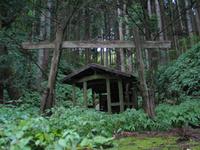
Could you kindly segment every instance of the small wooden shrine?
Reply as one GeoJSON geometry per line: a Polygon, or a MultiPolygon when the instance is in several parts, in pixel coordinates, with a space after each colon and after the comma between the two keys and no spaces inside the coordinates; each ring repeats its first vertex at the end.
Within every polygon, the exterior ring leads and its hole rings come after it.
{"type": "Polygon", "coordinates": [[[88,107],[88,100],[87,93],[88,89],[91,89],[93,94],[93,103],[95,100],[97,95],[98,95],[99,101],[99,110],[111,113],[115,113],[122,112],[127,108],[132,108],[137,107],[137,90],[137,81],[136,77],[131,74],[126,73],[100,65],[96,64],[91,64],[80,70],[78,70],[70,74],[64,78],[63,83],[72,85],[73,86],[73,90],[72,95],[74,105],[76,102],[76,87],[83,89],[84,101],[85,106],[88,107]]]}

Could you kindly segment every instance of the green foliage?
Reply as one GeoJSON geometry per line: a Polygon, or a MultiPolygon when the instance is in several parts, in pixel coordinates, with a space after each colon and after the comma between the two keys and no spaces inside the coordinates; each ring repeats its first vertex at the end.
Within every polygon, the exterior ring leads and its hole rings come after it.
{"type": "Polygon", "coordinates": [[[130,19],[129,22],[130,26],[132,26],[136,24],[139,25],[141,25],[144,20],[143,19],[143,13],[142,6],[138,3],[134,3],[134,5],[130,5],[132,6],[128,9],[129,14],[131,14],[131,18],[128,19],[130,19]]]}
{"type": "Polygon", "coordinates": [[[24,8],[27,3],[26,2],[28,1],[22,0],[21,1],[15,0],[9,1],[5,0],[1,0],[0,3],[0,10],[1,14],[0,19],[4,22],[8,24],[8,22],[12,20],[13,18],[14,17],[20,14],[21,12],[24,8]]]}
{"type": "Polygon", "coordinates": [[[172,106],[167,104],[163,104],[159,105],[160,106],[156,108],[156,112],[157,116],[155,121],[159,123],[157,128],[164,129],[175,127],[181,127],[181,126],[190,124],[191,125],[199,125],[200,117],[200,112],[198,108],[199,106],[200,108],[200,101],[198,100],[194,100],[194,98],[191,102],[191,100],[188,100],[184,102],[179,105],[176,105],[172,106]]]}
{"type": "MultiPolygon", "coordinates": [[[[56,105],[58,106],[62,106],[67,107],[72,106],[73,102],[72,95],[72,87],[73,86],[64,84],[58,83],[57,82],[56,89],[56,105]]],[[[83,95],[82,89],[76,88],[76,104],[82,106],[84,104],[83,95]]],[[[88,90],[88,103],[91,104],[92,102],[92,91],[90,90],[88,90]]]]}
{"type": "Polygon", "coordinates": [[[38,107],[39,109],[40,103],[40,99],[41,97],[39,93],[38,92],[30,91],[25,91],[23,95],[22,95],[20,99],[22,102],[23,107],[29,108],[32,107],[38,107]]]}
{"type": "Polygon", "coordinates": [[[24,107],[16,108],[7,108],[2,106],[0,110],[0,149],[64,149],[73,149],[77,148],[80,149],[105,148],[113,145],[113,135],[122,131],[135,131],[166,130],[175,127],[179,127],[190,124],[197,125],[200,123],[200,100],[189,100],[185,102],[174,106],[163,104],[159,105],[156,109],[157,116],[153,119],[148,118],[146,114],[141,110],[138,111],[134,110],[128,110],[120,114],[108,115],[110,114],[82,108],[79,107],[71,108],[58,107],[53,109],[54,114],[50,117],[42,117],[37,114],[38,109],[34,107],[30,107],[29,109],[24,109],[24,107]]]}
{"type": "MultiPolygon", "coordinates": [[[[58,106],[62,106],[67,107],[72,106],[72,93],[71,95],[72,91],[72,87],[69,85],[58,83],[56,85],[56,105],[58,106]]],[[[62,78],[65,78],[60,76],[59,75],[60,80],[62,78]]]]}
{"type": "MultiPolygon", "coordinates": [[[[59,82],[56,85],[56,105],[58,106],[62,106],[67,107],[72,106],[73,102],[72,95],[72,87],[71,85],[67,85],[59,82]]],[[[76,88],[76,103],[77,105],[82,106],[84,104],[83,95],[82,89],[78,88],[76,88]]],[[[88,103],[91,104],[92,102],[92,92],[89,88],[88,93],[88,103]]],[[[61,74],[58,75],[58,80],[61,81],[64,79],[65,75],[61,74]]]]}
{"type": "Polygon", "coordinates": [[[6,51],[2,54],[4,55],[0,55],[0,79],[2,83],[6,86],[8,83],[12,83],[13,86],[19,89],[23,93],[25,88],[31,88],[32,82],[35,81],[36,67],[31,60],[31,57],[34,61],[36,55],[35,54],[35,53],[30,54],[22,52],[21,48],[19,47],[21,44],[23,40],[24,42],[26,38],[27,40],[27,33],[22,29],[17,28],[18,25],[14,25],[9,28],[4,28],[0,30],[0,42],[1,44],[6,46],[6,51]],[[16,28],[12,27],[15,26],[16,28]]]}
{"type": "Polygon", "coordinates": [[[30,31],[34,31],[33,30],[32,26],[37,16],[32,14],[30,17],[30,12],[36,11],[35,9],[36,5],[36,1],[32,1],[20,0],[22,1],[14,0],[11,1],[3,0],[0,3],[0,20],[1,24],[0,35],[0,41],[1,45],[6,46],[6,52],[0,55],[0,79],[2,83],[3,81],[4,87],[8,89],[8,83],[20,90],[20,93],[25,91],[23,89],[32,88],[33,83],[31,82],[35,81],[36,66],[33,65],[31,59],[36,61],[36,52],[31,53],[23,51],[20,44],[24,41],[30,40],[31,34],[30,36],[30,31]],[[3,73],[3,78],[2,76],[3,73]]]}
{"type": "Polygon", "coordinates": [[[157,77],[157,81],[158,91],[161,97],[161,99],[168,98],[173,98],[171,99],[177,98],[182,99],[182,97],[189,96],[200,96],[200,66],[200,43],[196,44],[192,49],[190,49],[185,53],[178,58],[178,60],[172,63],[167,66],[162,67],[158,72],[157,77]]]}
{"type": "Polygon", "coordinates": [[[157,16],[158,15],[154,14],[149,18],[149,27],[151,32],[158,32],[157,23],[158,21],[157,16]]]}
{"type": "Polygon", "coordinates": [[[200,37],[196,35],[193,35],[191,38],[190,36],[184,37],[178,40],[179,45],[179,49],[181,49],[185,51],[191,47],[191,40],[193,44],[195,44],[199,43],[200,37]]]}
{"type": "MultiPolygon", "coordinates": [[[[144,9],[140,2],[138,3],[136,2],[132,4],[131,7],[128,8],[128,19],[129,19],[128,23],[130,27],[131,28],[136,25],[139,27],[142,26],[148,26],[148,28],[149,32],[154,33],[158,32],[157,22],[158,22],[157,16],[156,14],[152,14],[150,17],[144,16],[147,14],[144,14],[144,10],[142,9],[144,9]]],[[[142,30],[141,28],[140,30],[142,30]]]]}

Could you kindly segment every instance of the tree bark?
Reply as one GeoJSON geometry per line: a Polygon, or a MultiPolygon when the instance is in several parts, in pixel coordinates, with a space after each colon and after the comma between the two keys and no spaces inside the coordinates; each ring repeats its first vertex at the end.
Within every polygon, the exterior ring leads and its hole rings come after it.
{"type": "Polygon", "coordinates": [[[176,0],[177,7],[179,19],[180,21],[179,20],[180,23],[181,31],[185,32],[185,28],[182,15],[181,14],[181,8],[179,0],[176,0]]]}
{"type": "Polygon", "coordinates": [[[4,92],[3,89],[4,91],[3,83],[0,82],[0,104],[3,104],[4,102],[4,92]]]}
{"type": "Polygon", "coordinates": [[[143,102],[143,106],[145,111],[149,116],[153,118],[155,115],[154,109],[155,105],[153,95],[152,97],[153,93],[152,90],[149,90],[147,84],[147,82],[145,76],[145,69],[142,54],[142,47],[140,39],[139,32],[137,27],[134,27],[134,40],[136,48],[136,59],[138,67],[138,71],[140,84],[140,89],[142,93],[143,102]]]}
{"type": "Polygon", "coordinates": [[[147,2],[148,14],[150,18],[152,15],[152,9],[151,4],[151,0],[148,0],[147,2]]]}
{"type": "MultiPolygon", "coordinates": [[[[100,61],[101,65],[105,65],[104,62],[104,48],[101,48],[100,53],[100,61]]],[[[102,27],[101,29],[101,39],[103,42],[104,38],[104,32],[102,27]]],[[[103,17],[103,14],[102,15],[103,17]]]]}
{"type": "Polygon", "coordinates": [[[164,40],[164,33],[162,32],[163,28],[161,14],[160,9],[160,5],[158,0],[155,0],[156,13],[158,22],[158,29],[160,33],[159,34],[159,40],[164,40]]]}
{"type": "MultiPolygon", "coordinates": [[[[132,55],[132,51],[130,47],[128,50],[127,48],[127,63],[128,61],[127,68],[129,73],[132,73],[133,71],[132,55]]],[[[124,12],[124,18],[126,23],[125,27],[126,31],[125,29],[126,33],[126,40],[129,39],[130,35],[130,32],[128,24],[128,16],[126,10],[127,10],[127,6],[125,3],[123,8],[124,12]]]]}
{"type": "MultiPolygon", "coordinates": [[[[85,25],[84,30],[85,28],[84,38],[85,40],[89,40],[90,38],[90,17],[88,8],[85,9],[85,15],[84,13],[85,20],[84,21],[85,25]]],[[[85,50],[85,64],[89,64],[91,61],[91,56],[90,49],[88,48],[86,49],[85,50]]]]}
{"type": "MultiPolygon", "coordinates": [[[[177,39],[178,39],[176,35],[176,24],[172,21],[171,30],[173,43],[177,54],[179,53],[178,48],[178,43],[177,39]]],[[[173,7],[174,4],[170,1],[169,3],[171,20],[173,20],[174,20],[175,16],[174,18],[175,15],[173,7]]],[[[179,18],[180,20],[180,17],[179,18]]],[[[181,20],[180,21],[181,23],[181,20]]]]}
{"type": "MultiPolygon", "coordinates": [[[[119,32],[119,39],[122,40],[124,39],[123,30],[123,24],[122,19],[123,15],[122,14],[122,10],[121,9],[123,8],[119,8],[117,9],[118,13],[118,18],[119,32]]],[[[120,55],[120,70],[124,72],[125,72],[125,62],[124,53],[124,49],[120,49],[120,53],[119,51],[120,55]]]]}
{"type": "MultiPolygon", "coordinates": [[[[109,12],[104,12],[104,24],[105,28],[104,26],[105,30],[105,33],[108,35],[105,36],[105,40],[110,40],[107,38],[111,35],[109,34],[110,32],[108,18],[109,15],[106,14],[109,12]]],[[[109,48],[106,48],[105,51],[105,64],[104,62],[105,66],[109,67],[108,66],[109,60],[109,48]]]]}
{"type": "MultiPolygon", "coordinates": [[[[3,83],[0,81],[0,104],[3,104],[4,101],[3,83]]],[[[3,46],[0,44],[0,56],[5,52],[3,51],[4,50],[4,46],[3,46]]],[[[0,30],[2,28],[2,20],[0,19],[0,30]]],[[[0,18],[1,18],[1,11],[0,11],[0,18]]],[[[2,80],[0,79],[0,80],[2,80]]],[[[1,74],[0,74],[1,75],[1,74]]]]}
{"type": "MultiPolygon", "coordinates": [[[[46,12],[46,17],[45,21],[46,25],[46,39],[44,39],[50,41],[51,39],[51,20],[52,16],[51,12],[52,14],[51,8],[52,10],[53,1],[51,0],[47,0],[47,6],[48,10],[46,12]]],[[[49,55],[49,50],[45,50],[44,52],[43,65],[42,63],[43,70],[47,71],[46,70],[48,69],[49,55]]],[[[43,77],[44,79],[44,76],[43,77]]]]}
{"type": "MultiPolygon", "coordinates": [[[[194,34],[193,33],[192,19],[191,15],[191,11],[189,10],[186,11],[186,19],[187,23],[188,33],[190,37],[193,37],[194,34]]],[[[189,0],[185,0],[185,6],[187,10],[189,8],[189,0]]],[[[193,43],[192,40],[191,43],[193,43]]]]}
{"type": "MultiPolygon", "coordinates": [[[[149,21],[152,17],[152,7],[151,0],[148,0],[147,3],[147,13],[144,12],[144,17],[145,15],[144,21],[145,19],[146,38],[147,40],[151,40],[153,37],[151,32],[152,32],[149,27],[149,21]]],[[[149,65],[152,64],[151,55],[154,50],[155,53],[155,49],[151,49],[151,50],[146,49],[145,51],[147,62],[147,69],[149,69],[150,71],[151,66],[153,70],[154,68],[155,67],[149,65]]]]}
{"type": "Polygon", "coordinates": [[[195,8],[194,11],[195,15],[195,19],[198,32],[198,35],[200,35],[200,16],[197,8],[195,8]]]}
{"type": "MultiPolygon", "coordinates": [[[[46,33],[45,28],[45,10],[42,10],[40,18],[40,34],[39,36],[41,41],[44,41],[45,39],[45,31],[46,33]]],[[[44,51],[46,50],[42,49],[39,49],[38,52],[38,65],[42,68],[40,69],[44,70],[43,66],[44,56],[44,51]]],[[[37,75],[38,75],[37,79],[38,77],[38,83],[37,83],[40,88],[40,84],[43,78],[43,76],[41,71],[38,67],[37,75]]]]}
{"type": "Polygon", "coordinates": [[[147,39],[152,39],[153,37],[151,32],[152,32],[149,27],[149,21],[152,17],[152,7],[151,0],[148,0],[147,3],[147,8],[146,12],[144,7],[143,10],[144,8],[144,15],[145,19],[144,17],[145,22],[146,36],[147,39]]]}
{"type": "MultiPolygon", "coordinates": [[[[160,5],[158,0],[155,0],[156,13],[157,17],[158,25],[159,39],[159,40],[163,41],[164,39],[164,34],[162,30],[163,30],[162,20],[161,16],[160,5]]],[[[160,53],[160,60],[161,64],[165,64],[166,62],[166,52],[161,50],[160,53]]]]}
{"type": "MultiPolygon", "coordinates": [[[[45,40],[50,41],[51,29],[51,14],[52,0],[47,0],[47,8],[49,9],[45,9],[41,12],[40,21],[40,40],[45,41],[45,40]]],[[[43,71],[46,72],[48,67],[49,53],[49,51],[44,49],[40,49],[38,52],[38,63],[43,71]]],[[[42,73],[40,69],[38,71],[38,83],[39,81],[38,85],[40,85],[40,82],[45,79],[45,77],[42,73]]]]}

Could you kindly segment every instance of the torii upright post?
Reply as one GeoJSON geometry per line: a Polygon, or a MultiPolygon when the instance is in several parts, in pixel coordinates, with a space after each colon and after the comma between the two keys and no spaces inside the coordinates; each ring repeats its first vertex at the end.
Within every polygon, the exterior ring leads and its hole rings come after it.
{"type": "Polygon", "coordinates": [[[49,75],[47,88],[42,97],[41,102],[41,108],[40,108],[42,113],[45,113],[47,109],[49,109],[53,107],[55,102],[55,85],[57,73],[59,61],[61,53],[63,33],[63,29],[61,27],[57,29],[56,34],[56,38],[54,42],[55,48],[53,53],[53,57],[52,57],[50,73],[49,75]]]}
{"type": "Polygon", "coordinates": [[[145,76],[145,67],[142,56],[142,46],[139,33],[139,30],[136,26],[133,30],[134,32],[134,36],[135,36],[134,40],[136,47],[136,60],[139,67],[138,68],[139,81],[141,93],[142,93],[143,102],[143,106],[145,111],[149,116],[149,117],[153,118],[155,116],[154,107],[155,103],[154,102],[154,97],[152,98],[151,94],[150,96],[150,91],[147,85],[147,82],[145,76]]]}
{"type": "MultiPolygon", "coordinates": [[[[48,80],[48,86],[42,98],[41,106],[41,110],[43,113],[47,109],[49,109],[53,107],[54,103],[55,91],[54,92],[55,86],[56,78],[59,61],[61,49],[64,48],[113,48],[134,48],[136,47],[133,41],[63,41],[62,43],[62,37],[63,35],[62,30],[58,30],[56,34],[56,39],[54,43],[40,42],[42,43],[33,43],[25,42],[27,43],[22,43],[22,47],[25,49],[42,49],[40,48],[47,49],[54,49],[54,51],[51,63],[51,68],[48,80]]],[[[171,47],[171,42],[169,41],[145,41],[145,42],[141,44],[143,48],[152,49],[159,48],[163,49],[167,49],[171,47]]]]}

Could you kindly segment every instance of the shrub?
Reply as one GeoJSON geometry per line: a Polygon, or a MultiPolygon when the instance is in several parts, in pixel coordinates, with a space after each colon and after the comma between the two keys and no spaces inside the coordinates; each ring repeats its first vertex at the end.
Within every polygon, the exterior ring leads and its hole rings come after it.
{"type": "Polygon", "coordinates": [[[181,96],[182,97],[189,96],[195,97],[199,97],[200,95],[200,47],[200,43],[198,43],[198,44],[191,49],[190,49],[185,53],[178,58],[179,59],[171,63],[167,66],[160,68],[157,74],[156,82],[158,91],[160,96],[160,99],[175,99],[182,100],[181,96]]]}

